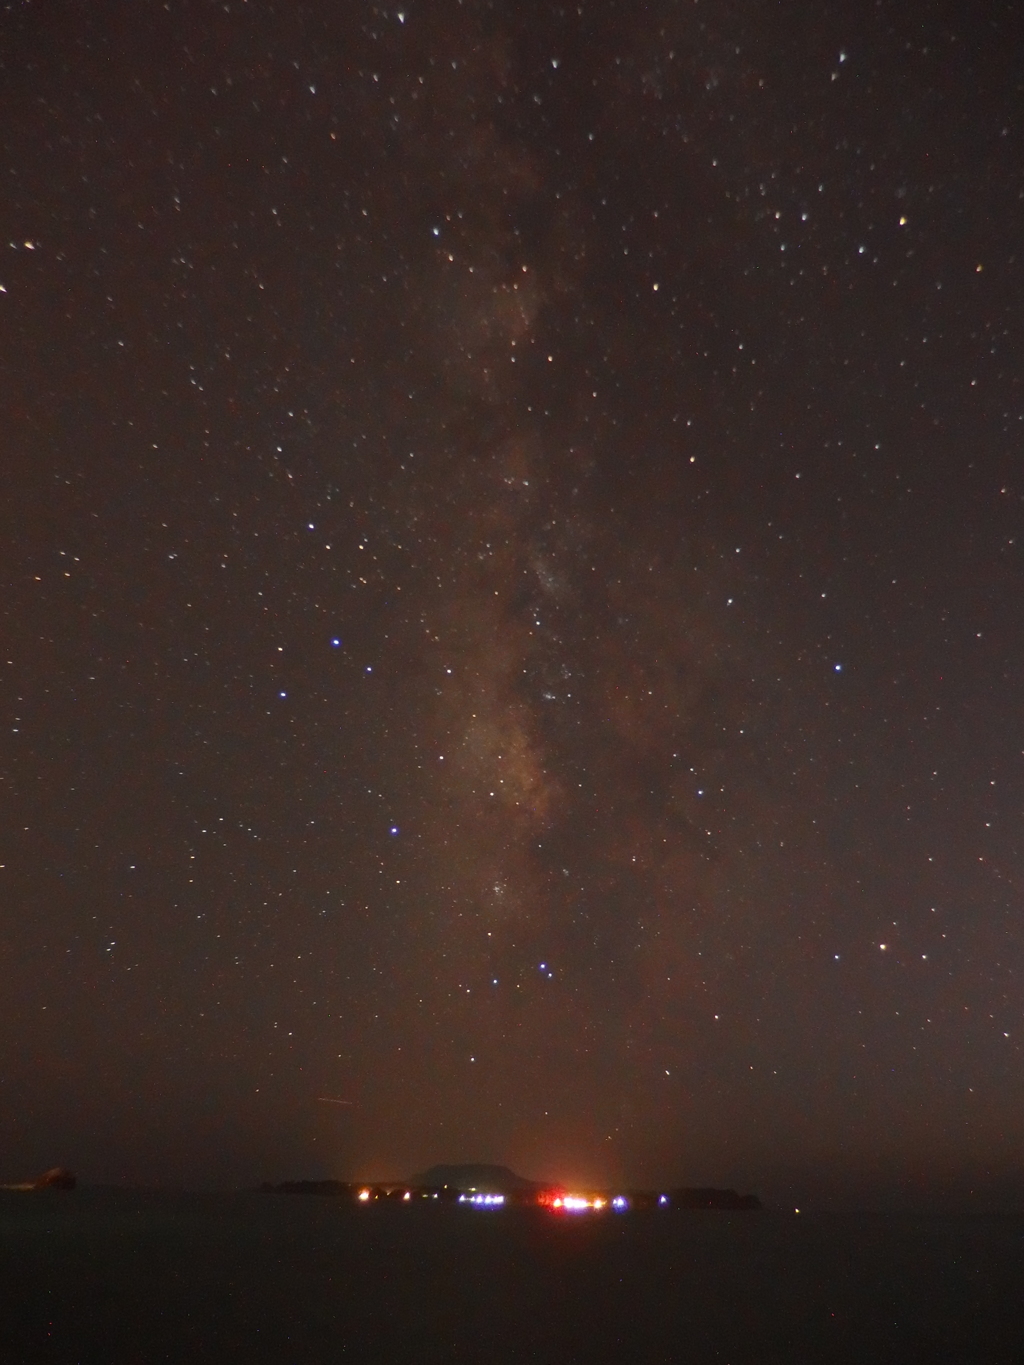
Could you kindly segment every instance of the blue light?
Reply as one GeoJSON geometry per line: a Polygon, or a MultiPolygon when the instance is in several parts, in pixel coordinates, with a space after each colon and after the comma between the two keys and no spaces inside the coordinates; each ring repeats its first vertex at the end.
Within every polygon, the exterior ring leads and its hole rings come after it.
{"type": "Polygon", "coordinates": [[[340,638],[332,638],[331,643],[332,647],[336,648],[340,647],[342,642],[340,638]]]}
{"type": "Polygon", "coordinates": [[[399,833],[399,828],[396,826],[391,826],[390,829],[390,834],[393,836],[397,836],[399,833]]]}

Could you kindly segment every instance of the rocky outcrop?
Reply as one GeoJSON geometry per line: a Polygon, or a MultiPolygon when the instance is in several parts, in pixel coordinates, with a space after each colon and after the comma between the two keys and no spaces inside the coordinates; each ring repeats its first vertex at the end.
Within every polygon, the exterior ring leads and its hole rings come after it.
{"type": "Polygon", "coordinates": [[[77,1182],[75,1175],[67,1169],[60,1167],[54,1167],[44,1173],[36,1179],[32,1181],[0,1185],[0,1190],[27,1192],[45,1190],[71,1191],[75,1189],[77,1182]]]}
{"type": "Polygon", "coordinates": [[[70,1191],[75,1189],[77,1182],[75,1175],[67,1169],[60,1167],[54,1167],[45,1172],[33,1182],[33,1188],[37,1190],[53,1190],[70,1191]]]}

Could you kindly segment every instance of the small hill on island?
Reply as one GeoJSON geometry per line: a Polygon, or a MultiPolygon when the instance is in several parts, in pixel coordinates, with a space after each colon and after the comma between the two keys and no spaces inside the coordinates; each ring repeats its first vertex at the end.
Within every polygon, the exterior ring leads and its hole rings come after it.
{"type": "Polygon", "coordinates": [[[464,1163],[460,1164],[438,1164],[409,1178],[408,1184],[416,1187],[441,1189],[445,1187],[463,1192],[504,1193],[539,1191],[545,1187],[542,1183],[526,1179],[503,1165],[464,1163]]]}

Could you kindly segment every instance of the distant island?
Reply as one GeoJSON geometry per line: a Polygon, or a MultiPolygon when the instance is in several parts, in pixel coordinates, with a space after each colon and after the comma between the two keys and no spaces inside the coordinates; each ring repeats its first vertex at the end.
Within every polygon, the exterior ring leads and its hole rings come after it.
{"type": "Polygon", "coordinates": [[[736,1190],[710,1187],[684,1187],[655,1190],[620,1189],[576,1191],[569,1188],[524,1178],[505,1166],[480,1163],[438,1164],[405,1180],[392,1182],[290,1181],[277,1184],[264,1183],[262,1193],[303,1194],[340,1197],[363,1205],[382,1201],[409,1204],[425,1200],[488,1206],[539,1207],[561,1212],[671,1208],[691,1210],[754,1211],[762,1209],[761,1201],[753,1194],[739,1194],[736,1190]]]}

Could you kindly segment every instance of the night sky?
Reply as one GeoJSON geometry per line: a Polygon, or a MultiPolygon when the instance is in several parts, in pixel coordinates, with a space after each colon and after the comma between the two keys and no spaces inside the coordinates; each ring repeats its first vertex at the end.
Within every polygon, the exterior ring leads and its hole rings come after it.
{"type": "Polygon", "coordinates": [[[89,1181],[212,1184],[307,1176],[402,1176],[440,1160],[502,1161],[535,1178],[743,1184],[758,1191],[1009,1178],[1024,1138],[1021,893],[1024,882],[1024,352],[1024,25],[1016,4],[658,0],[575,4],[335,0],[7,0],[0,21],[0,1179],[64,1162],[89,1181]]]}

